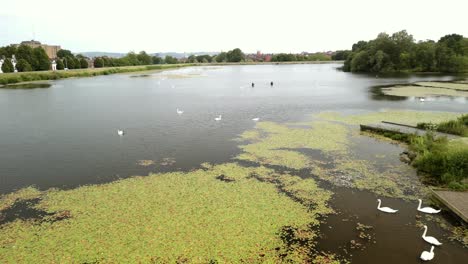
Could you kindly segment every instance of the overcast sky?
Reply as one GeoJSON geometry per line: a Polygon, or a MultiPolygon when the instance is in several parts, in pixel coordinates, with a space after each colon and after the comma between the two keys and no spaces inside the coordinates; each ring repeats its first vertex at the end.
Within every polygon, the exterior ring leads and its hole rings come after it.
{"type": "Polygon", "coordinates": [[[224,51],[238,47],[247,52],[285,52],[320,51],[348,49],[357,41],[375,38],[380,31],[390,33],[405,29],[418,40],[430,39],[437,40],[445,34],[456,33],[468,36],[468,0],[344,0],[340,1],[334,0],[193,0],[132,0],[128,1],[110,0],[0,0],[0,46],[35,38],[43,43],[59,45],[74,52],[94,51],[123,52],[144,50],[148,52],[167,52],[224,51]]]}

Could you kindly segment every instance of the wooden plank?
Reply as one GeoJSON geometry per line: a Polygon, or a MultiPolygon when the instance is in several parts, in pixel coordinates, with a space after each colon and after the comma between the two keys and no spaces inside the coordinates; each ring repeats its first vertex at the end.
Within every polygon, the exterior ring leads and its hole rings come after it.
{"type": "Polygon", "coordinates": [[[466,223],[468,223],[468,192],[462,192],[443,190],[436,190],[430,189],[435,198],[443,204],[459,217],[466,223]]]}

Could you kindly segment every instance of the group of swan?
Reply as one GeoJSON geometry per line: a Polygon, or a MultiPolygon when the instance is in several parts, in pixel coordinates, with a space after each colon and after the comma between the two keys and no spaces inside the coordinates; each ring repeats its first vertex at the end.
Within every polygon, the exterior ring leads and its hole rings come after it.
{"type": "MultiPolygon", "coordinates": [[[[176,110],[176,111],[178,115],[182,115],[184,112],[184,111],[179,109],[178,107],[176,110]]],[[[216,122],[217,121],[221,121],[222,119],[222,115],[218,115],[218,116],[214,118],[216,122]]],[[[257,122],[261,119],[257,117],[255,118],[254,118],[251,120],[257,122]]]]}
{"type": "MultiPolygon", "coordinates": [[[[182,115],[184,112],[184,111],[178,108],[177,107],[176,112],[178,115],[182,115]]],[[[120,129],[119,130],[118,128],[117,133],[119,136],[123,136],[124,135],[124,131],[120,129]]],[[[219,115],[213,119],[216,121],[221,121],[222,119],[222,115],[219,115]]],[[[255,118],[254,118],[251,120],[257,122],[261,119],[257,117],[255,118]]]]}
{"type": "MultiPolygon", "coordinates": [[[[443,244],[434,237],[430,236],[426,236],[427,230],[428,229],[426,225],[424,225],[424,232],[422,236],[423,240],[427,242],[432,245],[439,246],[443,244]]],[[[424,213],[431,214],[435,214],[440,212],[442,210],[437,210],[433,208],[429,207],[425,207],[421,208],[422,203],[422,199],[418,199],[419,203],[417,210],[424,213]]],[[[434,246],[432,246],[430,252],[424,250],[420,256],[421,260],[427,261],[432,260],[434,257],[434,246]]],[[[390,213],[396,213],[398,210],[393,209],[389,207],[381,207],[381,200],[377,198],[378,204],[377,209],[383,212],[390,213]]]]}

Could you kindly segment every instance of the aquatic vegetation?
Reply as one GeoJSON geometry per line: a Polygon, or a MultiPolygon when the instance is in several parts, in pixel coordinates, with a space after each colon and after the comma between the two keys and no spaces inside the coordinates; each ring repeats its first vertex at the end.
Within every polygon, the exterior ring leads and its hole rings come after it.
{"type": "Polygon", "coordinates": [[[409,97],[422,97],[441,96],[464,97],[468,97],[468,91],[463,91],[451,89],[434,87],[427,87],[412,85],[407,86],[397,86],[386,88],[382,88],[381,91],[386,95],[396,96],[409,97]]]}
{"type": "Polygon", "coordinates": [[[155,161],[151,160],[138,160],[137,163],[139,166],[150,166],[155,164],[155,161]]]}
{"type": "MultiPolygon", "coordinates": [[[[322,119],[328,118],[334,121],[314,121],[283,125],[270,122],[259,122],[254,130],[247,131],[240,135],[239,140],[249,141],[249,144],[241,145],[242,152],[235,158],[269,166],[274,165],[298,170],[305,169],[309,170],[311,177],[316,177],[340,186],[352,187],[363,190],[368,190],[380,195],[408,199],[415,199],[415,195],[421,192],[422,187],[411,168],[405,165],[388,167],[382,170],[370,161],[356,158],[353,152],[354,145],[350,141],[351,128],[345,124],[337,124],[336,120],[350,121],[340,116],[330,116],[319,114],[322,119]],[[309,155],[307,149],[317,150],[320,155],[309,155]]],[[[421,115],[411,113],[416,117],[421,115]]],[[[359,117],[352,116],[353,120],[359,117]]],[[[355,123],[360,121],[351,120],[355,123]]]]}
{"type": "Polygon", "coordinates": [[[0,211],[4,210],[12,205],[17,201],[33,199],[34,198],[38,198],[42,193],[37,189],[33,187],[27,187],[16,191],[16,192],[0,196],[0,211]]]}
{"type": "Polygon", "coordinates": [[[240,140],[252,140],[253,135],[257,141],[250,144],[239,146],[244,151],[235,158],[255,162],[262,164],[277,165],[295,169],[301,169],[309,167],[310,163],[310,158],[294,149],[304,148],[320,150],[327,154],[345,153],[347,149],[346,147],[347,141],[347,130],[344,126],[327,122],[316,122],[310,123],[311,127],[307,129],[301,128],[291,128],[287,126],[271,122],[259,122],[254,131],[248,131],[240,135],[240,140]],[[261,139],[257,138],[261,135],[264,135],[261,139]]]}
{"type": "Polygon", "coordinates": [[[459,115],[458,113],[444,112],[426,112],[422,111],[400,110],[387,110],[379,112],[372,112],[357,114],[345,115],[335,112],[324,112],[314,115],[314,117],[331,121],[339,122],[351,125],[368,124],[379,123],[382,121],[387,121],[416,126],[419,122],[428,122],[437,123],[457,118],[459,115]]]}
{"type": "Polygon", "coordinates": [[[459,90],[464,90],[468,91],[468,83],[454,82],[416,82],[418,83],[414,83],[419,86],[434,87],[459,90]]]}
{"type": "Polygon", "coordinates": [[[44,88],[48,88],[52,86],[52,84],[50,83],[45,83],[27,82],[29,83],[15,84],[3,85],[2,87],[0,84],[0,88],[9,89],[29,89],[44,88]]]}
{"type": "MultiPolygon", "coordinates": [[[[214,260],[222,262],[275,262],[284,257],[299,261],[310,258],[301,247],[287,249],[279,235],[283,227],[289,226],[312,240],[316,235],[309,225],[318,223],[317,217],[331,212],[326,203],[332,194],[319,188],[312,179],[304,180],[298,177],[278,174],[272,170],[264,167],[243,167],[234,163],[218,165],[204,164],[204,168],[186,173],[178,172],[155,174],[145,177],[136,177],[117,181],[109,184],[85,186],[71,190],[53,190],[43,193],[37,208],[51,213],[66,212],[69,217],[61,221],[14,221],[1,226],[0,239],[0,262],[35,262],[39,260],[46,262],[93,262],[97,261],[112,262],[172,262],[182,259],[205,263],[214,260]],[[281,186],[309,204],[314,204],[311,208],[295,201],[277,189],[281,186]],[[277,184],[257,179],[272,176],[281,179],[277,184]],[[224,182],[216,179],[221,173],[235,180],[231,182],[224,182]]],[[[19,197],[37,196],[38,192],[31,189],[15,195],[19,197]]]]}

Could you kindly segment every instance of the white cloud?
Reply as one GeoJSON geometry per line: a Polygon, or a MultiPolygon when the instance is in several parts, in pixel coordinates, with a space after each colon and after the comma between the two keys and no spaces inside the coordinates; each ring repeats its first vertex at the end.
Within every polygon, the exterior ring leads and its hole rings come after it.
{"type": "Polygon", "coordinates": [[[188,52],[193,51],[217,51],[231,49],[237,47],[249,52],[260,50],[267,52],[292,52],[332,50],[350,48],[354,42],[373,38],[380,32],[385,31],[389,33],[406,29],[418,39],[438,39],[445,34],[456,33],[468,36],[465,13],[468,8],[468,0],[424,1],[420,0],[410,1],[398,0],[386,1],[356,0],[352,1],[324,0],[315,1],[297,0],[284,1],[244,0],[231,1],[213,0],[181,0],[163,1],[139,0],[125,1],[93,0],[68,1],[60,0],[1,0],[0,21],[0,45],[6,45],[33,38],[33,30],[37,39],[44,43],[60,45],[75,52],[84,51],[101,51],[120,52],[145,50],[149,52],[168,51],[188,52]]]}

